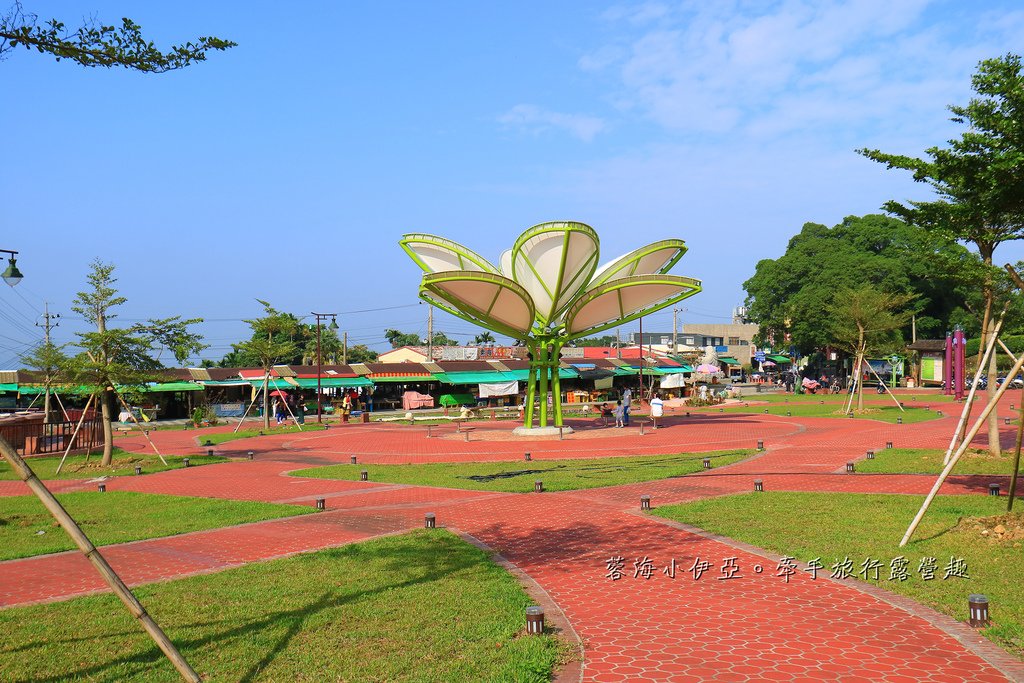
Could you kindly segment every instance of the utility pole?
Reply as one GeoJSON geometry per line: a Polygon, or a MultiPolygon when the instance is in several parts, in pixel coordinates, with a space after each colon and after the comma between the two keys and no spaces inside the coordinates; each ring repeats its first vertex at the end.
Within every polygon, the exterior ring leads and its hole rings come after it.
{"type": "Polygon", "coordinates": [[[678,351],[677,339],[678,323],[678,315],[679,309],[674,307],[673,312],[673,323],[672,346],[672,354],[676,354],[678,351]]]}
{"type": "Polygon", "coordinates": [[[620,330],[616,327],[616,342],[617,358],[621,359],[622,356],[621,351],[621,343],[620,330]]]}
{"type": "Polygon", "coordinates": [[[433,325],[433,306],[428,303],[428,314],[427,337],[427,362],[433,362],[432,349],[433,325]]]}
{"type": "Polygon", "coordinates": [[[343,363],[341,364],[347,365],[347,331],[343,333],[343,350],[342,348],[343,354],[342,359],[343,363]]]}
{"type": "MultiPolygon", "coordinates": [[[[48,308],[48,302],[44,302],[44,322],[41,326],[37,321],[35,325],[44,328],[44,337],[46,346],[49,347],[51,340],[51,328],[59,326],[59,323],[50,321],[61,318],[59,314],[50,314],[48,308]]],[[[44,415],[44,423],[50,423],[51,419],[50,376],[48,368],[45,375],[44,415]]]]}
{"type": "Polygon", "coordinates": [[[322,422],[323,409],[322,408],[322,380],[321,329],[322,321],[330,317],[331,321],[328,329],[337,330],[338,326],[336,322],[337,313],[322,313],[310,312],[316,319],[317,332],[316,343],[317,388],[317,419],[318,423],[322,422]]]}
{"type": "Polygon", "coordinates": [[[916,343],[916,314],[912,314],[912,343],[916,343]]]}

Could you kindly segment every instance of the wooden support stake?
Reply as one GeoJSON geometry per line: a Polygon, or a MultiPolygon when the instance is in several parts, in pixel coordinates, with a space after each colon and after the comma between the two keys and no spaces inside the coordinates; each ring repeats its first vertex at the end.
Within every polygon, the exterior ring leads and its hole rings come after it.
{"type": "MultiPolygon", "coordinates": [[[[251,407],[255,404],[255,400],[249,402],[249,404],[232,433],[236,433],[246,418],[251,407]]],[[[266,391],[266,386],[269,379],[269,374],[266,374],[260,386],[260,391],[256,393],[257,398],[262,392],[266,391]]]]}
{"type": "Polygon", "coordinates": [[[74,520],[7,441],[0,436],[0,454],[40,500],[91,563],[117,596],[126,606],[131,614],[135,617],[180,674],[184,680],[190,683],[200,683],[201,679],[197,672],[191,667],[178,650],[92,543],[74,520]]]}
{"type": "Polygon", "coordinates": [[[84,421],[89,407],[96,395],[92,394],[86,404],[79,421],[75,429],[58,466],[56,469],[55,474],[59,474],[63,466],[68,455],[74,444],[75,440],[84,421]]]}
{"type": "MultiPolygon", "coordinates": [[[[1010,382],[1006,381],[1000,386],[965,437],[956,452],[945,466],[908,529],[899,545],[903,547],[907,543],[920,522],[938,491],[960,458],[969,446],[972,439],[977,435],[985,421],[1009,386],[1010,382]]],[[[1024,364],[1024,355],[1015,364],[1008,376],[1016,376],[1024,364]]]]}
{"type": "Polygon", "coordinates": [[[887,387],[876,371],[872,367],[869,362],[867,365],[869,369],[879,382],[881,386],[885,389],[886,394],[894,401],[901,412],[905,412],[905,410],[896,397],[893,395],[888,386],[887,387]]]}
{"type": "Polygon", "coordinates": [[[954,448],[956,448],[966,426],[972,407],[974,397],[986,364],[1000,332],[1008,306],[1008,303],[1003,310],[988,342],[981,361],[978,366],[962,410],[961,415],[947,451],[944,455],[943,464],[948,463],[954,448]]]}
{"type": "Polygon", "coordinates": [[[53,394],[57,401],[60,407],[65,418],[65,421],[70,422],[70,418],[62,402],[59,397],[58,393],[54,392],[53,394]]]}
{"type": "Polygon", "coordinates": [[[149,443],[160,459],[165,466],[169,466],[167,462],[164,458],[148,435],[147,430],[138,421],[134,416],[131,409],[118,392],[115,389],[114,392],[121,404],[125,409],[132,420],[140,430],[144,437],[149,443]]]}
{"type": "Polygon", "coordinates": [[[1013,464],[1009,486],[1007,508],[1008,512],[1012,512],[1014,499],[1016,494],[1016,487],[1020,462],[1022,445],[1022,441],[1024,441],[1024,391],[1022,391],[1022,398],[1018,410],[1018,425],[1015,443],[1015,447],[1013,464]]]}

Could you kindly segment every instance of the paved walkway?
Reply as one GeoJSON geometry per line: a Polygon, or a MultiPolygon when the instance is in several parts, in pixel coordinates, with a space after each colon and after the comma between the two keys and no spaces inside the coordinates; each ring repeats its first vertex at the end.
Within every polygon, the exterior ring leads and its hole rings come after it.
{"type": "MultiPolygon", "coordinates": [[[[949,619],[922,608],[907,612],[868,590],[799,572],[788,583],[775,574],[776,561],[752,549],[740,548],[635,512],[641,494],[652,495],[654,506],[749,490],[756,477],[770,490],[852,491],[923,494],[934,484],[933,476],[844,474],[844,464],[892,441],[896,447],[945,447],[956,418],[902,426],[848,419],[809,419],[693,412],[690,417],[672,416],[668,427],[640,435],[639,428],[597,430],[592,421],[574,423],[583,435],[527,443],[500,438],[512,425],[479,426],[467,440],[450,427],[434,428],[430,439],[424,427],[356,425],[230,442],[214,450],[239,458],[252,449],[257,459],[109,480],[108,489],[307,504],[326,497],[328,512],[107,547],[102,552],[130,585],[210,571],[422,526],[424,513],[435,512],[439,523],[469,533],[495,549],[535,579],[561,607],[585,643],[585,681],[824,681],[1024,681],[1024,666],[949,619]],[[521,460],[526,450],[536,460],[751,447],[760,439],[769,447],[761,456],[707,473],[656,482],[561,493],[511,494],[289,477],[285,473],[311,465],[343,462],[392,463],[521,460]],[[647,556],[652,560],[652,577],[633,579],[633,560],[647,556]],[[607,575],[610,557],[623,557],[625,578],[613,582],[607,575]],[[697,581],[686,570],[699,558],[710,561],[710,570],[697,581]],[[721,581],[719,566],[734,557],[740,575],[721,581]],[[662,571],[675,558],[676,578],[662,571]]],[[[105,588],[77,552],[0,563],[0,606],[68,598],[105,588]]],[[[153,433],[164,453],[201,453],[193,432],[166,431],[153,433]]],[[[983,494],[993,477],[952,477],[943,494],[983,494]]],[[[143,449],[145,442],[134,434],[119,441],[121,447],[143,449]]],[[[20,483],[2,483],[0,495],[25,493],[20,483]]],[[[94,483],[61,482],[61,490],[93,489],[94,483]]]]}

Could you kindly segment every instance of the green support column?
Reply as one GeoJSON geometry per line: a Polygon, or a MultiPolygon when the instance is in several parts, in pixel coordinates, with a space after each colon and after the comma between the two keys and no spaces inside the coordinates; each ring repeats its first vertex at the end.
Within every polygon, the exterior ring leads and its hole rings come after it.
{"type": "Polygon", "coordinates": [[[536,386],[537,374],[536,370],[537,360],[537,351],[536,344],[528,342],[527,347],[528,351],[533,360],[530,361],[527,383],[527,392],[524,419],[524,423],[527,428],[533,428],[533,423],[534,403],[536,395],[536,386]]]}
{"type": "Polygon", "coordinates": [[[543,428],[548,426],[547,396],[548,388],[548,363],[547,340],[542,338],[538,344],[539,364],[539,369],[540,375],[539,382],[540,404],[539,413],[540,417],[539,422],[539,427],[543,428]]]}
{"type": "Polygon", "coordinates": [[[559,375],[560,365],[560,356],[561,344],[556,342],[553,346],[553,358],[551,362],[554,421],[555,426],[559,427],[563,426],[562,415],[562,406],[560,390],[560,379],[559,375]]]}

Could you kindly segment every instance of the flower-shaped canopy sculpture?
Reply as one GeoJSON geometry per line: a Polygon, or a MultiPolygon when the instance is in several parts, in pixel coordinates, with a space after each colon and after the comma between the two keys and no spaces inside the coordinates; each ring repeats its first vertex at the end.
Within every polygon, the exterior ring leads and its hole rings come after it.
{"type": "MultiPolygon", "coordinates": [[[[552,384],[554,424],[561,427],[562,421],[558,369],[561,347],[573,340],[615,327],[666,307],[701,291],[699,280],[666,274],[687,251],[683,240],[671,239],[655,242],[598,267],[599,239],[592,227],[578,222],[559,221],[534,225],[519,236],[511,249],[501,254],[499,268],[465,246],[440,237],[423,234],[406,234],[399,244],[425,272],[419,294],[422,299],[462,319],[523,342],[529,350],[531,361],[524,427],[533,427],[533,406],[536,390],[546,397],[549,378],[552,384]]],[[[547,400],[540,400],[540,427],[547,427],[547,400]]]]}

